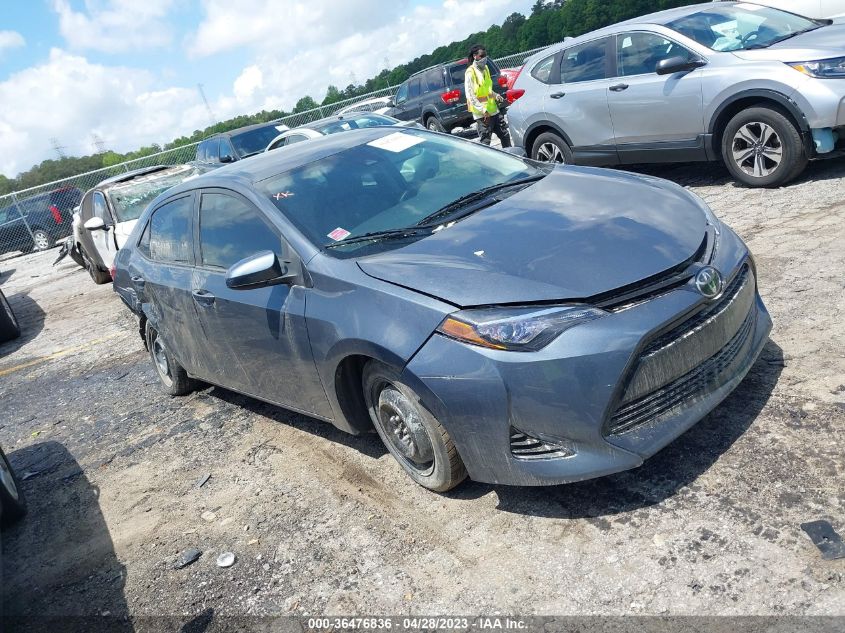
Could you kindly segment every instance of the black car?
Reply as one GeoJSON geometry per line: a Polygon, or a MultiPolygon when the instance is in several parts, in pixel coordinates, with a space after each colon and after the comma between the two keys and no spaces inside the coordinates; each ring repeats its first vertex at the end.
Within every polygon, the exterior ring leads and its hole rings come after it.
{"type": "Polygon", "coordinates": [[[22,199],[4,208],[0,208],[0,254],[17,251],[47,250],[60,239],[72,234],[72,210],[79,204],[82,197],[82,191],[75,187],[66,187],[22,199]]]}
{"type": "Polygon", "coordinates": [[[219,165],[233,162],[263,152],[269,143],[282,132],[289,130],[288,126],[277,123],[263,123],[235,129],[227,132],[215,135],[199,143],[197,147],[196,161],[203,164],[219,165]]]}
{"type": "MultiPolygon", "coordinates": [[[[427,128],[434,131],[450,132],[457,127],[468,127],[474,123],[473,116],[468,110],[464,86],[465,74],[468,64],[467,58],[432,67],[414,74],[399,87],[394,98],[394,109],[387,113],[398,119],[407,121],[418,120],[427,128]]],[[[488,65],[493,83],[494,90],[504,96],[507,89],[507,80],[493,60],[488,57],[488,65]]]]}

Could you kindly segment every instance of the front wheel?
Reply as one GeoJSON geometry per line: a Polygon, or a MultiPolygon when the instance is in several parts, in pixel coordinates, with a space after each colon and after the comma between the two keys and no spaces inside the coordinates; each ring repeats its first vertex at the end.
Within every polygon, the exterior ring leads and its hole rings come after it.
{"type": "Polygon", "coordinates": [[[401,381],[399,374],[389,367],[377,361],[372,361],[365,367],[362,380],[365,402],[376,430],[388,450],[412,479],[423,487],[436,492],[445,492],[460,484],[467,476],[466,469],[448,432],[423,405],[415,392],[401,381]]]}
{"type": "Polygon", "coordinates": [[[538,161],[562,164],[572,164],[573,160],[573,156],[572,151],[568,144],[562,138],[556,134],[551,132],[546,132],[539,135],[532,145],[531,152],[531,158],[538,161]]]}
{"type": "Polygon", "coordinates": [[[0,448],[0,507],[2,507],[2,517],[0,517],[0,524],[4,527],[9,526],[19,520],[26,514],[27,508],[25,499],[21,490],[20,485],[4,453],[0,448]]]}
{"type": "Polygon", "coordinates": [[[100,285],[107,283],[112,280],[110,273],[102,270],[99,267],[87,254],[84,250],[81,252],[81,256],[84,261],[84,265],[94,283],[100,285]]]}
{"type": "Polygon", "coordinates": [[[799,175],[807,165],[808,160],[800,132],[783,113],[768,107],[754,107],[740,112],[728,123],[722,138],[722,153],[726,166],[737,181],[752,187],[774,187],[781,186],[799,175]]]}

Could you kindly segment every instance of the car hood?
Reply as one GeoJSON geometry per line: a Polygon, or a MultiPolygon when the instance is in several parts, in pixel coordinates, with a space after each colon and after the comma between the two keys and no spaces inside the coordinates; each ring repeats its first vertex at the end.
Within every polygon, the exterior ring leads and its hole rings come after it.
{"type": "Polygon", "coordinates": [[[445,229],[402,248],[357,260],[361,269],[370,276],[424,293],[462,307],[570,300],[596,296],[634,283],[674,268],[693,257],[705,238],[707,219],[696,201],[682,188],[665,181],[619,172],[567,166],[558,168],[541,181],[445,229]]]}
{"type": "Polygon", "coordinates": [[[838,20],[833,24],[797,36],[763,49],[758,49],[734,51],[735,55],[742,59],[753,61],[775,61],[788,62],[805,61],[845,56],[845,21],[838,20]]]}

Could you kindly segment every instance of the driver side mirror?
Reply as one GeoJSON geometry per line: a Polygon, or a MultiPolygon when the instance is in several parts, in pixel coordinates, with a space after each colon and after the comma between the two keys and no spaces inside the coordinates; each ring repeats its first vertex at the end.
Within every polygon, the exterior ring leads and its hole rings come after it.
{"type": "Polygon", "coordinates": [[[291,284],[296,282],[300,276],[292,268],[290,261],[281,262],[273,251],[261,251],[232,265],[226,273],[226,284],[229,289],[249,289],[287,283],[291,284]]]}
{"type": "Polygon", "coordinates": [[[690,59],[680,56],[676,56],[662,60],[657,64],[655,72],[659,75],[664,75],[673,74],[679,72],[689,72],[705,65],[707,62],[701,59],[690,59]]]}
{"type": "Polygon", "coordinates": [[[89,219],[83,224],[84,228],[90,231],[101,230],[108,230],[110,227],[106,225],[103,219],[96,216],[89,219]]]}

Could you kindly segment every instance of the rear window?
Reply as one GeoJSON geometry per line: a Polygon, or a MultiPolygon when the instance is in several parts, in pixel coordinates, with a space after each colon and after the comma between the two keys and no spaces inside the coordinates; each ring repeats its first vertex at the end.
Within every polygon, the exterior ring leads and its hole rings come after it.
{"type": "Polygon", "coordinates": [[[276,125],[268,125],[268,126],[247,131],[230,137],[233,147],[239,158],[243,158],[250,155],[259,153],[264,151],[268,144],[276,138],[280,132],[284,131],[288,128],[281,129],[276,125]]]}

